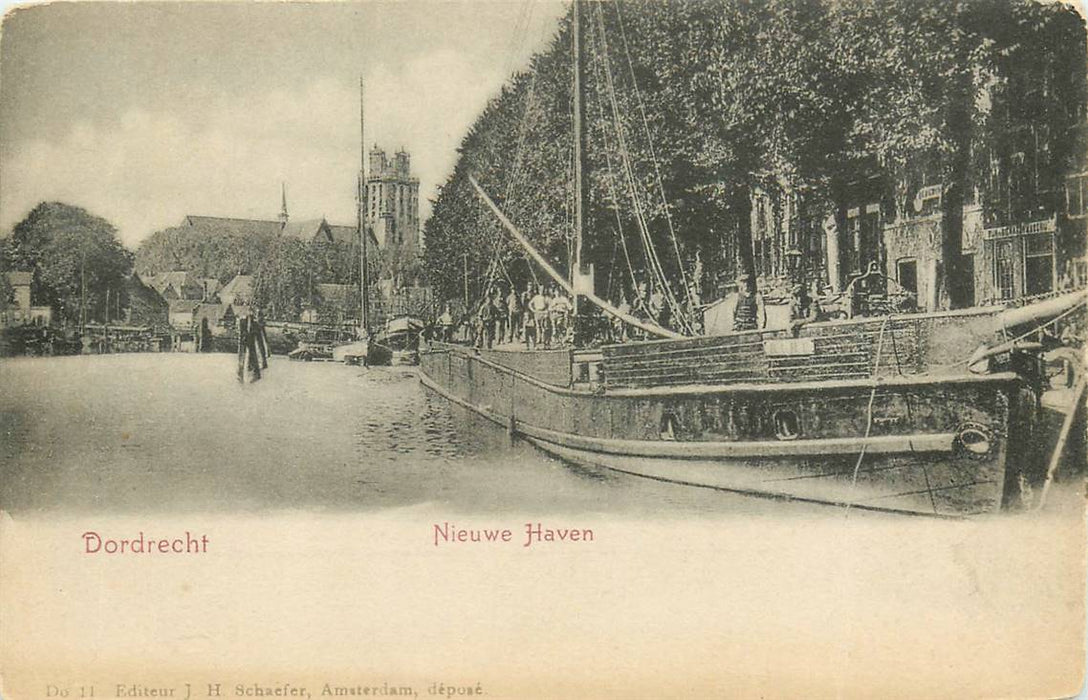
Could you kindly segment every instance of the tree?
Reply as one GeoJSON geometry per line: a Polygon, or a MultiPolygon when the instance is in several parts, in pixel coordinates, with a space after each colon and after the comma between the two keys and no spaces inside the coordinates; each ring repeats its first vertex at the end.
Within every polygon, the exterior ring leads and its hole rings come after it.
{"type": "Polygon", "coordinates": [[[87,320],[106,320],[107,302],[112,309],[120,295],[124,306],[124,279],[132,270],[133,255],[118,242],[116,229],[106,220],[91,214],[81,208],[57,202],[46,202],[38,205],[13,230],[11,249],[12,262],[17,269],[33,271],[33,293],[37,299],[51,305],[62,320],[68,323],[76,323],[87,320]]]}
{"type": "Polygon", "coordinates": [[[314,298],[316,262],[313,258],[313,249],[297,238],[279,237],[272,241],[254,273],[253,292],[255,305],[265,310],[269,318],[281,320],[297,320],[303,307],[314,298]]]}
{"type": "Polygon", "coordinates": [[[0,239],[0,309],[2,309],[14,300],[14,290],[6,273],[13,270],[12,257],[12,243],[10,237],[4,237],[0,239]]]}

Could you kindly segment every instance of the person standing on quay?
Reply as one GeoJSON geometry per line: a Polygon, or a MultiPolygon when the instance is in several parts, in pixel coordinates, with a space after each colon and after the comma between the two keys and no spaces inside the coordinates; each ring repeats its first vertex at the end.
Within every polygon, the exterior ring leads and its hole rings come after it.
{"type": "Polygon", "coordinates": [[[443,306],[443,312],[438,319],[438,323],[440,330],[440,337],[443,342],[449,343],[451,340],[453,321],[452,315],[450,310],[450,306],[448,303],[443,306]]]}

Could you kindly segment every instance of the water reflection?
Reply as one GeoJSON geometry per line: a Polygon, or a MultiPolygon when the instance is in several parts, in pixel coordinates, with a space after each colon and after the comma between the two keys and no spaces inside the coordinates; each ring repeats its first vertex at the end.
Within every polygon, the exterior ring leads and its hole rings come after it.
{"type": "Polygon", "coordinates": [[[276,357],[265,379],[253,385],[238,385],[229,355],[117,355],[0,361],[0,508],[14,512],[41,510],[120,512],[266,511],[288,509],[357,511],[431,504],[463,512],[522,512],[608,513],[671,517],[727,513],[762,515],[825,513],[841,518],[833,508],[763,500],[576,467],[556,460],[524,442],[511,442],[505,430],[423,389],[414,369],[349,367],[317,363],[293,363],[276,357]]]}

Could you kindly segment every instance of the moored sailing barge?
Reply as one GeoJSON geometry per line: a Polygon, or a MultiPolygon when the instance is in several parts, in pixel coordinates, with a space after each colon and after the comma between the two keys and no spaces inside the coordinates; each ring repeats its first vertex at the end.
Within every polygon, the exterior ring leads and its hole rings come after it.
{"type": "Polygon", "coordinates": [[[786,330],[605,346],[598,351],[479,351],[437,343],[421,354],[422,381],[425,385],[563,459],[649,477],[764,496],[935,515],[971,515],[1032,504],[1047,476],[1048,440],[1040,400],[1043,384],[1039,360],[1028,350],[992,338],[1082,307],[1086,297],[1079,293],[1056,298],[1035,308],[998,312],[982,309],[811,324],[796,339],[786,330]],[[967,364],[980,343],[996,351],[982,361],[986,372],[976,375],[967,364]]]}

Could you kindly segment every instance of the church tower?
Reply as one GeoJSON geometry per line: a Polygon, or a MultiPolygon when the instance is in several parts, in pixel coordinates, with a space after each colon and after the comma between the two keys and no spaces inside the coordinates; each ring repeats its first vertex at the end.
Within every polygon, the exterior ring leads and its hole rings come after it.
{"type": "Polygon", "coordinates": [[[374,233],[379,245],[383,250],[393,248],[410,256],[418,255],[420,226],[419,215],[419,179],[411,174],[409,154],[402,149],[389,158],[385,152],[375,144],[369,154],[369,168],[366,179],[367,221],[374,233]]]}

